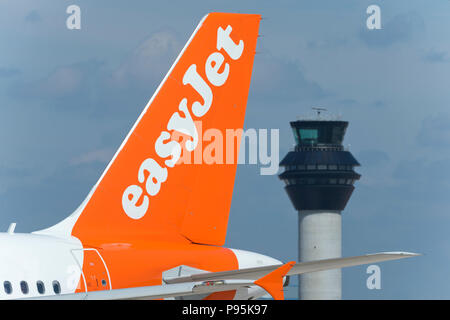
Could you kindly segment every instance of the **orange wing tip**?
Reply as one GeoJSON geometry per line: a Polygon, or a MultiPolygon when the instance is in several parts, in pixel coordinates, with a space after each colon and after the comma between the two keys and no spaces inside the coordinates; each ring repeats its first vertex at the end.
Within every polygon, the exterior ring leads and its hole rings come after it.
{"type": "Polygon", "coordinates": [[[274,300],[284,300],[283,283],[283,278],[296,263],[294,260],[283,265],[266,275],[255,281],[254,283],[264,289],[272,296],[274,300]]]}

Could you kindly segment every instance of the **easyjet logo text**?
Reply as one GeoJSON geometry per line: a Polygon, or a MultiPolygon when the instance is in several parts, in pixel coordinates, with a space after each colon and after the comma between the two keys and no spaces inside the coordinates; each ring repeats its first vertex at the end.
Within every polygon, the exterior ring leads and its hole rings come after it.
{"type": "Polygon", "coordinates": [[[191,152],[196,149],[199,139],[193,116],[200,119],[208,112],[212,105],[214,97],[212,88],[224,85],[228,78],[230,71],[230,65],[226,62],[226,58],[220,51],[224,51],[230,60],[236,60],[240,58],[244,49],[244,42],[240,39],[236,44],[230,36],[233,27],[228,25],[226,29],[218,28],[216,47],[218,51],[211,53],[205,61],[204,69],[207,80],[203,79],[197,71],[197,64],[191,64],[184,74],[182,81],[183,85],[189,85],[203,98],[203,104],[198,101],[192,102],[190,111],[188,107],[188,99],[184,98],[179,102],[178,110],[173,113],[166,126],[167,130],[162,132],[155,142],[155,152],[162,159],[165,166],[161,166],[157,161],[151,158],[145,159],[140,165],[137,176],[139,183],[145,186],[145,189],[136,184],[128,186],[122,194],[122,206],[125,213],[132,219],[140,219],[148,212],[150,200],[148,196],[156,196],[159,192],[162,185],[168,178],[168,168],[173,168],[181,156],[182,148],[179,142],[172,140],[171,132],[177,131],[188,136],[192,139],[184,142],[185,151],[191,152]],[[143,197],[140,206],[137,202],[143,197]],[[179,111],[184,115],[182,117],[179,111]]]}

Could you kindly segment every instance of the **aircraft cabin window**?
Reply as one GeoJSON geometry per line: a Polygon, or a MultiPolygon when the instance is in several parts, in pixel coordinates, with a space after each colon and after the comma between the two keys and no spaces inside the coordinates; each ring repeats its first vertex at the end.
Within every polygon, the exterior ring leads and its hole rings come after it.
{"type": "Polygon", "coordinates": [[[23,294],[28,294],[29,290],[28,285],[26,281],[21,281],[20,284],[21,290],[23,294]]]}
{"type": "Polygon", "coordinates": [[[10,282],[8,281],[4,281],[4,289],[7,294],[12,294],[12,286],[10,282]]]}
{"type": "Polygon", "coordinates": [[[107,285],[106,279],[105,281],[103,278],[101,282],[104,287],[108,286],[107,285]]]}
{"type": "Polygon", "coordinates": [[[45,286],[43,282],[41,281],[37,281],[36,286],[37,284],[37,289],[40,294],[44,294],[45,292],[45,286]]]}
{"type": "Polygon", "coordinates": [[[53,284],[53,289],[55,294],[60,294],[61,290],[60,284],[59,282],[55,280],[52,284],[53,284]]]}

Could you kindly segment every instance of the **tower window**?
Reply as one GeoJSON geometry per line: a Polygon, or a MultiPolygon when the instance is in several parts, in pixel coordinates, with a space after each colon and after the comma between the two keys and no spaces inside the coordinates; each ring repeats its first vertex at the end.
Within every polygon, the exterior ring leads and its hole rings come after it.
{"type": "Polygon", "coordinates": [[[316,129],[299,129],[300,140],[302,144],[313,145],[317,144],[318,136],[318,130],[316,129]]]}
{"type": "Polygon", "coordinates": [[[298,133],[296,128],[292,128],[293,130],[295,140],[298,145],[299,143],[299,138],[298,133]]]}
{"type": "Polygon", "coordinates": [[[318,165],[317,168],[319,170],[326,170],[327,169],[327,165],[318,165]]]}

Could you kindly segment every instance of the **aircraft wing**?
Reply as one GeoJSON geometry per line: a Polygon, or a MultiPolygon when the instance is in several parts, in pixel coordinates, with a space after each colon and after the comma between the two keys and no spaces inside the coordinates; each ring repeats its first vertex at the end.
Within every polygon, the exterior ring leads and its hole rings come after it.
{"type": "MultiPolygon", "coordinates": [[[[411,257],[419,255],[420,254],[405,252],[384,252],[382,253],[370,254],[359,256],[341,258],[327,259],[308,262],[297,262],[286,275],[297,275],[305,273],[333,269],[337,269],[354,266],[374,263],[411,257]]],[[[202,273],[183,277],[178,277],[171,279],[165,279],[165,282],[169,284],[180,283],[190,281],[207,281],[218,280],[241,279],[250,279],[255,280],[260,278],[273,271],[282,265],[273,265],[271,266],[267,266],[252,268],[219,272],[202,273]]]]}
{"type": "Polygon", "coordinates": [[[180,277],[166,278],[162,280],[167,284],[162,285],[97,291],[32,298],[30,299],[95,300],[128,299],[159,299],[211,293],[231,290],[258,285],[266,290],[275,298],[280,298],[278,290],[282,292],[283,277],[291,275],[297,275],[305,273],[375,263],[417,256],[420,254],[404,252],[386,252],[343,258],[326,259],[308,262],[292,262],[284,264],[218,272],[207,272],[180,277]]]}

